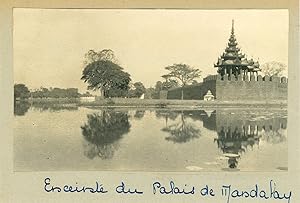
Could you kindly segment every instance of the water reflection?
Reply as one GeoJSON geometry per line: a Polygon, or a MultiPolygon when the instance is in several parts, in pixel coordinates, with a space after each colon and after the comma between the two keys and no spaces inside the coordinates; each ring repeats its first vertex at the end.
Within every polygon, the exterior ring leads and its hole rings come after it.
{"type": "Polygon", "coordinates": [[[175,143],[184,143],[188,142],[193,139],[201,137],[200,136],[200,129],[192,123],[188,122],[186,119],[187,116],[185,115],[184,111],[179,112],[166,113],[162,114],[155,114],[158,116],[163,115],[165,118],[166,123],[166,127],[162,128],[161,130],[170,134],[171,135],[165,138],[167,141],[171,141],[175,143]],[[169,125],[168,124],[168,119],[175,120],[179,116],[180,117],[179,122],[169,125]]]}
{"type": "Polygon", "coordinates": [[[87,142],[89,142],[85,146],[85,154],[90,160],[98,156],[102,159],[110,159],[113,157],[114,153],[119,147],[117,141],[121,139],[123,135],[129,132],[131,127],[128,118],[128,114],[123,112],[118,112],[111,110],[103,110],[102,112],[90,114],[87,115],[87,123],[81,126],[82,134],[87,142]]]}
{"type": "Polygon", "coordinates": [[[145,113],[145,110],[136,110],[134,116],[134,118],[140,120],[144,117],[145,113]]]}
{"type": "Polygon", "coordinates": [[[285,111],[273,111],[268,110],[264,111],[258,109],[254,110],[232,109],[218,109],[216,110],[187,110],[183,111],[173,110],[160,110],[156,111],[156,118],[164,118],[165,122],[165,127],[161,129],[163,132],[167,132],[171,135],[165,138],[168,141],[172,141],[176,143],[185,143],[195,138],[199,138],[200,134],[200,126],[194,122],[198,121],[202,121],[205,129],[211,130],[217,132],[217,136],[214,140],[223,155],[223,160],[227,160],[228,169],[237,169],[239,160],[242,159],[243,154],[252,149],[256,146],[259,147],[260,142],[266,142],[270,144],[277,144],[287,141],[286,133],[287,119],[285,111]],[[169,124],[170,119],[173,124],[169,124]],[[186,118],[190,118],[188,122],[186,118]]]}
{"type": "MultiPolygon", "coordinates": [[[[278,126],[280,128],[276,128],[272,127],[275,125],[271,125],[268,127],[263,126],[261,132],[261,140],[273,144],[277,144],[283,142],[287,140],[287,138],[288,137],[284,136],[284,131],[286,128],[286,121],[285,121],[281,119],[281,122],[284,122],[274,126],[278,126]]],[[[279,119],[278,121],[280,121],[279,119]]]]}
{"type": "Polygon", "coordinates": [[[180,114],[184,114],[185,119],[186,118],[190,118],[194,121],[203,121],[203,127],[207,129],[216,131],[216,111],[214,110],[182,110],[184,111],[176,110],[157,110],[156,113],[156,117],[159,118],[163,118],[165,119],[166,127],[169,119],[173,121],[177,119],[177,118],[180,114]]]}
{"type": "MultiPolygon", "coordinates": [[[[16,157],[22,162],[24,152],[34,152],[38,150],[35,154],[44,154],[46,145],[36,147],[39,142],[32,139],[32,146],[22,144],[24,139],[17,139],[27,130],[32,130],[27,134],[32,134],[36,139],[45,134],[43,138],[51,143],[56,143],[61,138],[59,147],[55,146],[52,150],[56,157],[61,156],[61,149],[83,147],[84,153],[72,151],[72,160],[85,162],[87,169],[92,166],[89,159],[98,159],[92,163],[100,169],[107,168],[114,170],[117,164],[129,170],[146,170],[150,168],[155,170],[174,171],[187,170],[187,164],[193,168],[207,170],[246,170],[255,168],[265,170],[274,169],[287,170],[287,161],[285,160],[287,151],[287,123],[287,110],[241,109],[221,109],[197,110],[153,109],[149,110],[141,109],[116,108],[112,109],[77,107],[73,104],[43,104],[23,102],[16,102],[14,114],[22,117],[15,117],[16,123],[15,139],[19,143],[18,148],[22,149],[16,157]],[[55,128],[49,127],[49,120],[40,118],[44,118],[41,112],[47,111],[47,115],[51,112],[61,111],[62,110],[69,110],[74,112],[52,114],[51,126],[59,126],[55,128]],[[188,150],[189,156],[173,156],[179,150],[188,150]],[[66,134],[74,135],[69,142],[64,141],[69,138],[66,134]],[[277,158],[270,161],[270,154],[277,158]],[[33,128],[31,119],[35,119],[35,124],[33,128]],[[128,154],[134,154],[134,157],[128,157],[128,154]],[[135,161],[127,161],[127,157],[135,161]],[[263,163],[256,167],[255,163],[263,163]],[[24,114],[30,109],[27,116],[24,114]],[[125,135],[130,132],[130,136],[125,135]]],[[[70,153],[69,149],[64,153],[70,153]]],[[[34,157],[32,153],[29,157],[34,157]]]]}
{"type": "Polygon", "coordinates": [[[236,111],[234,112],[228,111],[218,110],[216,114],[216,129],[218,136],[214,141],[217,143],[218,148],[222,151],[224,156],[228,158],[228,167],[233,169],[237,167],[239,158],[242,158],[242,156],[248,149],[253,149],[255,145],[259,147],[260,142],[264,141],[270,144],[277,144],[286,141],[286,136],[284,131],[286,128],[287,118],[283,117],[279,115],[272,115],[265,116],[263,112],[252,112],[250,116],[247,112],[240,112],[236,111]]]}
{"type": "Polygon", "coordinates": [[[24,116],[28,111],[30,107],[30,103],[26,101],[14,101],[14,115],[19,116],[24,116]]]}
{"type": "Polygon", "coordinates": [[[15,101],[14,104],[14,115],[17,116],[23,116],[27,113],[30,108],[35,111],[45,112],[43,111],[58,112],[64,110],[70,111],[74,111],[78,110],[78,106],[74,103],[60,103],[59,101],[55,102],[39,102],[19,101],[15,101]]]}
{"type": "MultiPolygon", "coordinates": [[[[224,154],[228,158],[228,164],[229,168],[236,168],[238,163],[237,159],[241,156],[239,155],[243,153],[249,148],[253,148],[254,145],[258,145],[259,143],[259,138],[258,134],[250,130],[249,134],[248,127],[242,126],[242,129],[237,127],[229,126],[225,127],[221,125],[221,131],[218,132],[218,137],[213,141],[216,141],[219,149],[220,148],[224,154]]],[[[251,130],[251,125],[250,128],[251,130]]]]}
{"type": "Polygon", "coordinates": [[[32,103],[32,109],[37,111],[44,112],[42,111],[58,112],[63,110],[70,111],[74,111],[78,110],[78,106],[75,105],[77,104],[69,104],[51,103],[32,103]]]}

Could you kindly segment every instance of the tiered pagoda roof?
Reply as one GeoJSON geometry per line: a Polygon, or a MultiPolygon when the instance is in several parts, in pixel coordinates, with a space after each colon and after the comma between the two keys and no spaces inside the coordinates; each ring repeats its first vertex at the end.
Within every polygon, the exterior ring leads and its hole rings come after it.
{"type": "Polygon", "coordinates": [[[218,58],[218,60],[216,64],[213,65],[216,67],[222,68],[229,67],[235,67],[240,68],[244,70],[247,69],[250,71],[258,71],[260,70],[258,62],[253,60],[253,59],[248,60],[237,45],[238,45],[234,32],[234,20],[232,20],[232,26],[231,33],[228,44],[225,50],[222,55],[218,58]]]}

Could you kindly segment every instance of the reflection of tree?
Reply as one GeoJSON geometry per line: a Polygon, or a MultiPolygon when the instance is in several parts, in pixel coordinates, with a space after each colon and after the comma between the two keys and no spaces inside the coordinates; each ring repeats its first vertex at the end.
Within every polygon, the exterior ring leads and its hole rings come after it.
{"type": "Polygon", "coordinates": [[[69,103],[63,104],[65,103],[51,102],[33,102],[32,104],[32,108],[39,111],[46,111],[55,112],[65,110],[70,111],[74,111],[78,110],[78,105],[77,107],[76,103],[69,103]]]}
{"type": "Polygon", "coordinates": [[[156,117],[159,118],[167,118],[173,120],[175,120],[178,116],[180,113],[180,111],[163,110],[162,110],[156,110],[155,113],[156,117]]]}
{"type": "Polygon", "coordinates": [[[136,110],[134,116],[134,118],[138,119],[142,119],[144,117],[145,111],[146,110],[136,110]]]}
{"type": "Polygon", "coordinates": [[[156,110],[155,112],[156,118],[164,118],[165,120],[166,128],[168,125],[168,120],[170,119],[174,121],[175,119],[176,121],[176,119],[180,113],[181,112],[176,111],[164,110],[156,110]]]}
{"type": "Polygon", "coordinates": [[[24,116],[27,112],[29,110],[30,106],[29,102],[25,101],[15,101],[14,104],[14,115],[19,116],[24,116]]]}
{"type": "Polygon", "coordinates": [[[105,110],[101,113],[95,113],[87,115],[87,123],[81,126],[83,136],[88,142],[86,156],[91,159],[98,155],[101,159],[109,159],[113,157],[114,152],[118,147],[116,141],[122,138],[123,135],[129,132],[130,128],[130,124],[129,122],[127,113],[110,111],[105,111],[105,110]]]}
{"type": "Polygon", "coordinates": [[[175,143],[185,143],[195,138],[199,138],[200,134],[200,129],[198,129],[193,125],[185,120],[184,114],[183,112],[179,115],[181,115],[181,119],[179,123],[176,123],[169,126],[167,126],[162,129],[162,131],[167,132],[171,135],[167,137],[165,139],[168,141],[172,141],[175,143]]]}
{"type": "Polygon", "coordinates": [[[264,125],[262,128],[263,130],[261,132],[261,140],[263,140],[267,142],[273,144],[277,144],[286,141],[287,139],[284,135],[284,134],[283,130],[282,125],[280,129],[273,129],[271,125],[270,128],[271,129],[266,129],[266,128],[264,125]]]}

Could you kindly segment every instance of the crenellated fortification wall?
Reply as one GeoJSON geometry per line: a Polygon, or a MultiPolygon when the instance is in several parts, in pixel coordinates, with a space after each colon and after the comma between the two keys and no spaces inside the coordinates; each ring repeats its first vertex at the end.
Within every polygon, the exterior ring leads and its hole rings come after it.
{"type": "Polygon", "coordinates": [[[192,85],[181,88],[175,88],[168,91],[167,95],[167,99],[181,99],[181,90],[183,90],[183,99],[196,100],[203,100],[204,95],[210,90],[217,100],[229,101],[236,100],[250,100],[254,101],[267,100],[287,100],[288,85],[288,81],[286,77],[270,77],[266,76],[264,77],[260,76],[260,75],[256,77],[253,75],[244,78],[240,76],[236,79],[231,79],[226,76],[222,79],[220,75],[212,75],[203,79],[203,82],[195,85],[192,85]]]}
{"type": "Polygon", "coordinates": [[[181,88],[175,88],[168,91],[167,95],[167,99],[181,99],[181,90],[183,90],[183,99],[190,100],[203,100],[204,95],[206,94],[209,89],[212,93],[214,96],[216,93],[216,80],[208,80],[206,81],[202,81],[204,82],[194,85],[192,85],[181,88]]]}
{"type": "Polygon", "coordinates": [[[256,77],[252,76],[244,78],[240,76],[236,81],[236,79],[230,80],[225,76],[222,81],[220,76],[217,77],[216,84],[216,99],[221,100],[229,101],[234,100],[257,100],[255,101],[264,100],[287,100],[288,85],[287,78],[283,77],[272,77],[264,76],[266,77],[258,76],[256,77]]]}

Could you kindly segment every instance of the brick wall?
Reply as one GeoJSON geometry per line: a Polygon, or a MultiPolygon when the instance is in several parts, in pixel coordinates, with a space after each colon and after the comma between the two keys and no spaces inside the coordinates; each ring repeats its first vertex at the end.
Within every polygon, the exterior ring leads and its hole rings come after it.
{"type": "Polygon", "coordinates": [[[169,90],[167,95],[167,99],[181,99],[181,90],[183,90],[184,99],[193,100],[203,100],[203,96],[210,90],[217,100],[227,101],[238,100],[250,100],[254,101],[269,100],[287,100],[288,84],[287,79],[284,77],[281,78],[277,77],[273,77],[269,78],[268,76],[264,77],[260,76],[256,77],[253,76],[244,78],[240,77],[238,79],[230,80],[226,77],[221,80],[220,76],[213,75],[215,76],[209,76],[204,79],[202,83],[194,85],[187,86],[183,88],[177,88],[169,90]]]}
{"type": "Polygon", "coordinates": [[[206,94],[208,90],[211,90],[212,93],[215,97],[216,93],[216,80],[206,80],[201,83],[194,85],[187,86],[182,88],[177,88],[169,90],[167,95],[167,99],[181,99],[181,91],[183,88],[183,99],[188,100],[203,100],[204,95],[206,94]]]}
{"type": "Polygon", "coordinates": [[[271,78],[258,76],[256,79],[253,75],[252,77],[244,79],[240,77],[238,80],[229,80],[225,77],[222,81],[219,77],[216,81],[216,99],[219,100],[229,101],[234,100],[287,100],[288,83],[286,78],[273,77],[271,78]]]}

